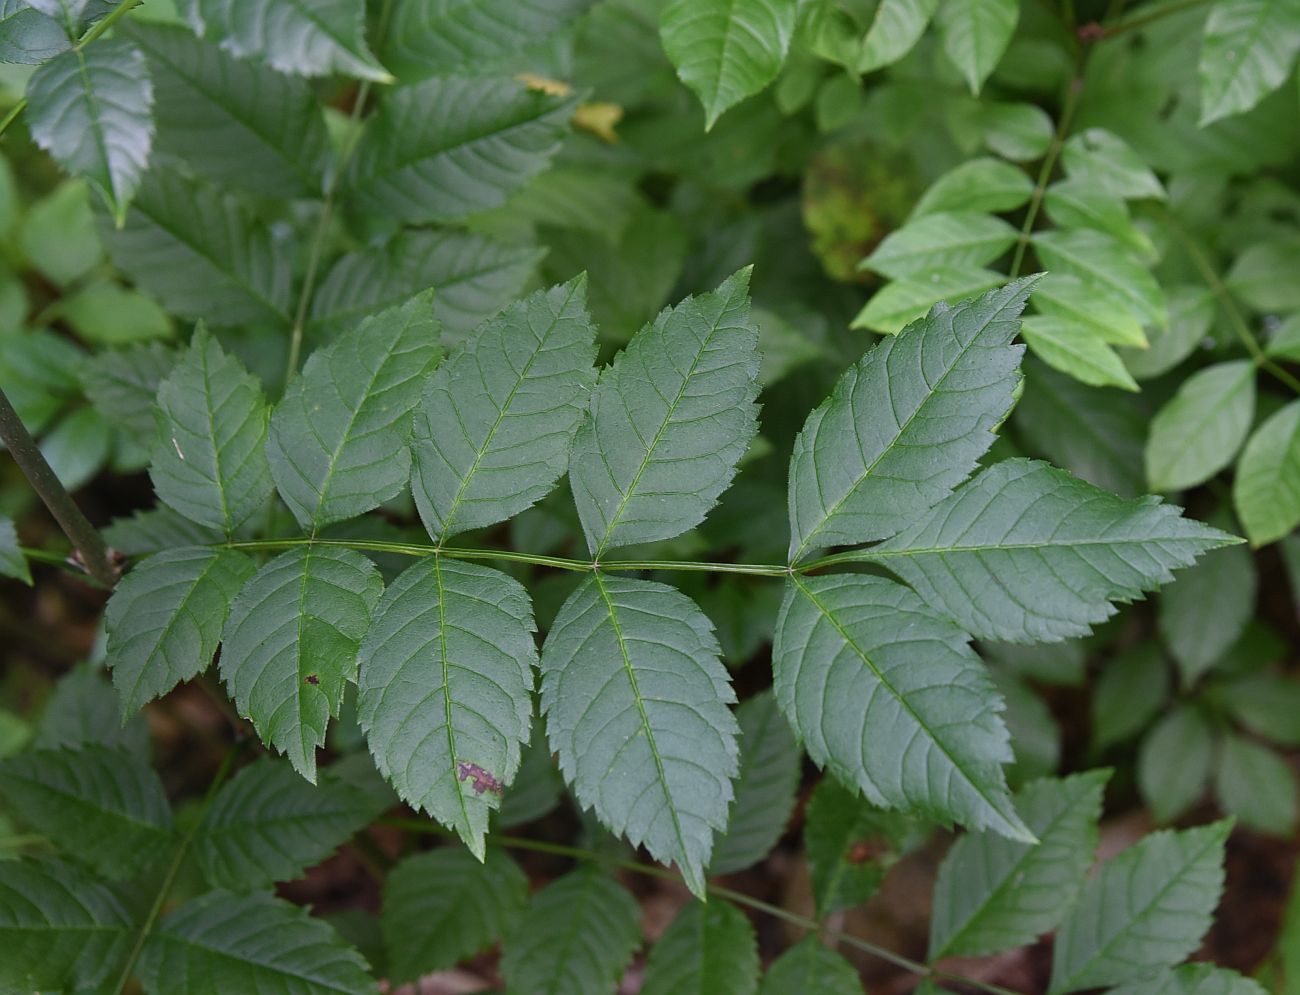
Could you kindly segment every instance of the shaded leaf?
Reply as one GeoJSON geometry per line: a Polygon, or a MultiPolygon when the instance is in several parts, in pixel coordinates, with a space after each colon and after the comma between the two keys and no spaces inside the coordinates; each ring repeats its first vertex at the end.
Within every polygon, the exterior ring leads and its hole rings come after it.
{"type": "Polygon", "coordinates": [[[1239,461],[1233,485],[1234,506],[1245,530],[1253,545],[1264,545],[1281,538],[1300,526],[1300,401],[1295,401],[1278,410],[1260,425],[1248,439],[1239,461]]]}
{"type": "Polygon", "coordinates": [[[1231,463],[1250,429],[1255,405],[1255,368],[1249,359],[1218,363],[1202,369],[1181,383],[1175,396],[1163,406],[1152,421],[1146,451],[1147,478],[1153,491],[1171,491],[1185,489],[1204,482],[1231,463]]]}
{"type": "Polygon", "coordinates": [[[759,963],[756,939],[753,928],[745,914],[726,901],[716,900],[710,903],[692,902],[683,908],[651,950],[646,963],[642,995],[751,995],[757,990],[759,963]]]}

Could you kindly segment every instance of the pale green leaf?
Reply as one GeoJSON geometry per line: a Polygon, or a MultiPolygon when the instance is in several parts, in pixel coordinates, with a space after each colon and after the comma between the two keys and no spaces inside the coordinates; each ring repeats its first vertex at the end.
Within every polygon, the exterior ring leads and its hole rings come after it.
{"type": "Polygon", "coordinates": [[[1082,327],[1088,327],[1096,337],[1113,344],[1127,344],[1139,346],[1148,340],[1142,324],[1126,303],[1104,287],[1067,274],[1049,273],[1035,288],[1031,299],[1037,311],[1044,315],[1066,319],[1082,327]]]}
{"type": "Polygon", "coordinates": [[[159,499],[194,522],[229,534],[264,507],[274,488],[264,448],[269,415],[259,382],[233,357],[227,355],[216,340],[200,328],[179,363],[160,385],[157,397],[157,437],[150,466],[150,476],[159,499]]]}
{"type": "Polygon", "coordinates": [[[941,268],[918,272],[888,284],[875,293],[853,320],[850,327],[868,329],[887,334],[894,334],[913,322],[922,318],[940,301],[962,301],[1001,286],[1005,281],[1005,275],[987,269],[959,267],[955,268],[941,268]]]}
{"type": "Polygon", "coordinates": [[[1275,329],[1265,345],[1265,352],[1269,357],[1294,361],[1300,360],[1300,314],[1293,314],[1285,320],[1275,329]]]}
{"type": "Polygon", "coordinates": [[[1146,449],[1147,478],[1152,489],[1159,491],[1182,490],[1204,482],[1231,463],[1245,440],[1253,418],[1256,394],[1254,365],[1249,359],[1219,363],[1202,369],[1182,383],[1174,397],[1163,406],[1153,419],[1146,449]]]}
{"type": "Polygon", "coordinates": [[[963,632],[930,611],[914,593],[887,579],[854,574],[791,578],[778,622],[773,654],[774,684],[778,699],[812,759],[879,806],[915,811],[977,829],[987,828],[1019,840],[1032,838],[1016,813],[1006,789],[1001,764],[1012,759],[1006,730],[999,716],[1002,702],[963,632]]]}
{"type": "Polygon", "coordinates": [[[1170,697],[1171,685],[1169,664],[1156,641],[1148,641],[1118,655],[1106,663],[1105,668],[1094,686],[1091,711],[1094,746],[1100,751],[1130,738],[1146,728],[1151,720],[1166,707],[1170,697]]]}
{"type": "Polygon", "coordinates": [[[1101,387],[1111,386],[1134,392],[1140,389],[1114,350],[1096,333],[1091,325],[1078,323],[1069,318],[1055,315],[1033,315],[1023,319],[1022,335],[1032,351],[1047,364],[1090,386],[1101,387]]]}
{"type": "Polygon", "coordinates": [[[1239,461],[1233,485],[1234,506],[1252,545],[1265,545],[1283,537],[1300,526],[1300,401],[1295,401],[1274,413],[1249,438],[1239,461]]]}
{"type": "Polygon", "coordinates": [[[590,409],[574,440],[570,469],[571,485],[589,548],[597,558],[613,547],[670,538],[699,525],[730,482],[740,459],[757,430],[757,330],[750,313],[748,268],[730,277],[714,292],[686,299],[645,326],[601,376],[592,394],[590,409]]]}
{"type": "Polygon", "coordinates": [[[171,911],[150,934],[139,960],[138,971],[145,990],[153,995],[195,995],[199,993],[256,992],[260,995],[375,995],[378,990],[360,954],[344,943],[327,923],[310,915],[308,910],[262,892],[241,896],[214,890],[171,911]]]}
{"type": "Polygon", "coordinates": [[[1201,111],[1199,123],[1202,127],[1218,119],[1250,110],[1265,96],[1282,85],[1290,73],[1300,46],[1300,7],[1292,0],[1221,0],[1212,6],[1205,26],[1199,64],[1201,91],[1201,111]]]}
{"type": "Polygon", "coordinates": [[[84,48],[79,47],[59,55],[36,70],[27,85],[27,118],[32,138],[68,171],[87,180],[102,196],[120,223],[138,186],[150,154],[153,132],[152,110],[153,90],[144,57],[134,45],[115,37],[84,48]]]}
{"type": "Polygon", "coordinates": [[[726,901],[716,900],[707,904],[696,901],[683,908],[651,950],[646,963],[642,995],[752,995],[757,989],[759,969],[757,942],[752,925],[744,913],[726,901]]]}
{"type": "Polygon", "coordinates": [[[548,165],[559,148],[574,109],[574,99],[538,92],[513,79],[444,76],[388,91],[359,142],[349,170],[350,198],[357,209],[411,223],[454,220],[498,205],[548,165]]]}
{"type": "Polygon", "coordinates": [[[1019,19],[1019,0],[946,0],[938,10],[937,21],[945,52],[966,79],[973,94],[978,94],[1006,50],[1019,19]]]}
{"type": "Polygon", "coordinates": [[[214,886],[239,891],[269,887],[274,883],[302,877],[306,869],[323,861],[376,816],[380,807],[358,788],[326,769],[318,786],[306,783],[285,761],[265,757],[242,769],[218,791],[195,833],[192,850],[205,878],[214,886]]]}
{"type": "Polygon", "coordinates": [[[0,5],[0,62],[30,65],[39,65],[66,51],[71,43],[63,27],[54,19],[29,6],[24,0],[5,0],[0,5]]]}
{"type": "Polygon", "coordinates": [[[1043,108],[1033,103],[1013,103],[982,100],[965,105],[956,105],[964,112],[970,114],[970,122],[978,131],[985,147],[1003,157],[1018,162],[1026,162],[1043,156],[1051,144],[1055,130],[1052,119],[1043,108]]]}
{"type": "Polygon", "coordinates": [[[938,0],[881,0],[863,41],[856,67],[857,73],[862,74],[896,63],[910,52],[921,38],[938,5],[938,0]]]}
{"type": "Polygon", "coordinates": [[[40,452],[66,490],[75,491],[90,481],[103,467],[110,455],[113,444],[112,425],[93,408],[82,407],[61,418],[40,440],[40,452]]]}
{"type": "Polygon", "coordinates": [[[1180,509],[1150,497],[1129,501],[1101,490],[1047,464],[1015,458],[987,468],[909,528],[881,544],[842,558],[884,566],[912,586],[927,604],[978,637],[1023,642],[1053,641],[1084,634],[1114,613],[1113,601],[1127,602],[1170,580],[1174,569],[1190,565],[1202,553],[1238,541],[1226,533],[1180,515],[1180,509]]]}
{"type": "Polygon", "coordinates": [[[129,878],[168,850],[172,828],[171,810],[161,781],[145,760],[124,750],[91,745],[81,749],[36,750],[0,761],[0,793],[5,797],[7,810],[33,829],[49,838],[72,858],[109,878],[129,878]]]}
{"type": "Polygon", "coordinates": [[[1169,712],[1147,733],[1139,747],[1137,769],[1137,783],[1143,797],[1157,821],[1168,822],[1180,816],[1201,798],[1209,781],[1213,749],[1212,730],[1203,716],[1191,706],[1182,705],[1169,712]]]}
{"type": "Polygon", "coordinates": [[[1231,970],[1203,962],[1182,965],[1112,989],[1106,995],[1266,995],[1265,990],[1255,981],[1244,977],[1231,970]]]}
{"type": "Polygon", "coordinates": [[[39,989],[92,987],[106,981],[125,957],[134,932],[132,917],[109,888],[79,868],[53,860],[30,861],[25,860],[0,864],[0,941],[5,952],[0,961],[0,983],[8,992],[27,993],[39,989]]]}
{"type": "Polygon", "coordinates": [[[441,355],[438,324],[431,309],[430,292],[364,320],[358,327],[310,356],[300,375],[292,379],[271,418],[266,452],[278,491],[303,528],[314,533],[329,523],[356,517],[397,496],[406,487],[411,461],[409,447],[413,414],[425,379],[441,355]]]}
{"type": "Polygon", "coordinates": [[[598,868],[589,865],[569,873],[546,886],[533,897],[529,907],[505,943],[500,967],[511,991],[541,995],[605,995],[616,988],[619,977],[641,943],[640,908],[632,895],[598,868]]]}
{"type": "Polygon", "coordinates": [[[788,949],[773,961],[764,975],[758,995],[790,995],[795,992],[821,995],[863,995],[862,981],[856,968],[840,954],[828,948],[818,937],[810,935],[788,949]]]}
{"type": "Polygon", "coordinates": [[[1295,776],[1286,760],[1269,748],[1239,736],[1228,733],[1220,740],[1215,777],[1216,795],[1224,812],[1236,816],[1243,825],[1262,832],[1289,838],[1295,826],[1297,817],[1297,790],[1295,776]]]}
{"type": "Polygon", "coordinates": [[[102,232],[112,261],[141,287],[179,317],[202,319],[216,325],[269,324],[288,327],[289,319],[291,270],[288,252],[240,201],[204,181],[190,179],[167,165],[154,165],[144,176],[122,227],[102,232]]]}
{"type": "Polygon", "coordinates": [[[0,515],[0,576],[16,579],[30,586],[33,582],[27,562],[21,550],[18,536],[12,519],[0,515]]]}
{"type": "Polygon", "coordinates": [[[1098,292],[1124,305],[1143,326],[1164,326],[1168,320],[1165,299],[1155,279],[1121,242],[1106,233],[1090,229],[1038,231],[1033,237],[1033,245],[1044,267],[1052,272],[1076,277],[1088,288],[1096,287],[1098,292]]]}
{"type": "Polygon", "coordinates": [[[1147,330],[1148,347],[1144,349],[1122,349],[1121,355],[1133,376],[1140,380],[1153,378],[1171,370],[1187,358],[1208,338],[1216,310],[1214,294],[1203,285],[1183,284],[1165,288],[1169,313],[1169,325],[1165,328],[1152,328],[1147,330]]]}
{"type": "Polygon", "coordinates": [[[1212,551],[1177,577],[1175,581],[1163,590],[1159,600],[1158,627],[1165,642],[1178,664],[1184,686],[1189,687],[1224,656],[1242,633],[1254,614],[1258,582],[1254,558],[1244,545],[1212,551]]]}
{"type": "Polygon", "coordinates": [[[1063,228],[1091,228],[1112,236],[1143,259],[1156,259],[1158,254],[1150,238],[1133,224],[1126,204],[1119,196],[1088,181],[1071,178],[1054,183],[1047,188],[1044,202],[1049,216],[1054,223],[1063,228]]]}
{"type": "Polygon", "coordinates": [[[1300,235],[1285,234],[1251,245],[1236,258],[1224,278],[1227,287],[1254,309],[1262,312],[1285,311],[1300,309],[1300,281],[1296,281],[1295,274],[1300,262],[1300,235]]]}
{"type": "Polygon", "coordinates": [[[564,604],[550,630],[542,654],[542,703],[550,741],[576,799],[610,828],[662,861],[676,860],[691,891],[701,895],[715,832],[724,829],[737,768],[737,723],[727,706],[734,698],[709,621],[691,600],[664,584],[596,573],[582,583],[564,604]]]}
{"type": "Polygon", "coordinates": [[[1063,146],[1061,157],[1064,169],[1072,180],[1127,200],[1140,199],[1164,199],[1166,195],[1163,186],[1146,161],[1122,139],[1106,129],[1094,127],[1075,134],[1063,146]]]}
{"type": "Polygon", "coordinates": [[[795,26],[797,0],[670,0],[660,14],[660,30],[664,49],[682,81],[696,93],[705,111],[705,129],[710,130],[724,110],[767,86],[778,75],[786,56],[795,26]]]}
{"type": "Polygon", "coordinates": [[[384,586],[373,563],[354,551],[332,547],[299,546],[271,560],[248,581],[233,602],[222,637],[221,674],[241,715],[250,720],[265,744],[285,754],[303,778],[316,782],[316,749],[324,744],[329,718],[337,716],[346,684],[356,679],[358,648],[384,586]]]}
{"type": "Polygon", "coordinates": [[[987,833],[968,833],[954,844],[940,867],[935,887],[928,960],[954,955],[980,955],[1000,952],[1033,943],[1038,936],[1056,927],[1083,888],[1085,877],[1093,862],[1098,840],[1097,826],[1108,771],[1095,771],[1061,780],[1045,779],[1031,782],[1016,795],[1016,808],[1039,843],[1026,843],[987,833]]]}
{"type": "Polygon", "coordinates": [[[785,830],[795,803],[795,794],[800,778],[801,754],[793,734],[781,715],[774,696],[769,692],[763,692],[745,701],[736,711],[740,732],[740,752],[739,773],[735,783],[735,796],[724,833],[716,840],[709,871],[716,874],[732,873],[753,865],[767,856],[785,830]]]}
{"type": "Polygon", "coordinates": [[[173,326],[170,318],[157,302],[136,290],[124,287],[112,280],[100,278],[80,287],[58,304],[61,315],[83,341],[98,345],[113,346],[173,336],[173,326]]]}
{"type": "Polygon", "coordinates": [[[111,671],[124,716],[131,716],[145,704],[205,670],[215,654],[232,600],[255,571],[252,561],[240,552],[191,546],[165,550],[142,561],[120,581],[109,600],[104,617],[108,634],[105,663],[111,671]]]}
{"type": "Polygon", "coordinates": [[[889,867],[899,858],[911,821],[905,816],[875,808],[833,777],[823,777],[813,792],[805,811],[803,839],[813,895],[819,915],[827,916],[862,905],[878,891],[889,867]]]}
{"type": "Polygon", "coordinates": [[[1024,170],[998,159],[983,157],[966,161],[943,175],[930,186],[917,202],[912,213],[913,218],[932,213],[962,211],[999,213],[1013,210],[1025,204],[1031,198],[1034,187],[1033,182],[1024,170]]]}
{"type": "Polygon", "coordinates": [[[136,21],[121,32],[144,52],[154,84],[155,147],[158,151],[179,156],[198,173],[217,183],[245,187],[264,197],[300,197],[320,194],[328,141],[323,118],[308,84],[259,64],[237,59],[215,45],[199,40],[179,26],[136,21]]]}
{"type": "Polygon", "coordinates": [[[562,286],[535,293],[511,305],[481,327],[458,353],[428,380],[414,418],[411,484],[417,507],[431,537],[441,542],[457,533],[507,520],[547,495],[568,467],[570,443],[584,413],[595,378],[595,331],[585,306],[585,278],[579,277],[562,286]]]}
{"type": "Polygon", "coordinates": [[[996,260],[1014,244],[1018,236],[1017,230],[999,218],[969,210],[923,214],[888,235],[861,265],[894,279],[910,277],[933,270],[978,268],[996,260]]]}
{"type": "Polygon", "coordinates": [[[1185,831],[1154,833],[1105,864],[1089,882],[1082,897],[1058,931],[1049,991],[1053,995],[1133,980],[1179,962],[1197,947],[1209,926],[1222,888],[1224,844],[1231,824],[1222,822],[1185,831]]]}
{"type": "Polygon", "coordinates": [[[217,43],[236,58],[262,60],[281,73],[311,76],[344,74],[378,82],[391,82],[391,77],[368,50],[364,36],[365,0],[191,0],[200,35],[217,43]]]}
{"type": "Polygon", "coordinates": [[[531,711],[532,670],[537,661],[531,605],[523,587],[503,573],[483,566],[433,556],[407,570],[391,584],[380,603],[360,651],[358,715],[377,766],[406,802],[425,811],[458,834],[481,860],[490,812],[499,806],[501,789],[510,784],[519,766],[522,747],[528,742],[531,711]]]}
{"type": "Polygon", "coordinates": [[[1011,344],[1019,328],[1018,316],[1033,283],[1029,278],[953,307],[938,305],[925,318],[877,345],[843,375],[829,398],[810,415],[795,442],[789,474],[790,560],[793,564],[818,547],[858,544],[891,536],[945,496],[968,475],[994,440],[993,430],[1010,412],[1020,381],[1018,369],[1023,348],[1011,344]]]}
{"type": "Polygon", "coordinates": [[[328,333],[344,332],[369,315],[403,303],[421,291],[434,290],[433,309],[446,334],[458,340],[497,311],[520,292],[545,250],[529,246],[509,245],[477,234],[448,230],[431,231],[404,230],[387,243],[342,256],[326,274],[312,300],[310,328],[328,333]]]}
{"type": "Polygon", "coordinates": [[[483,950],[511,931],[527,902],[528,878],[503,850],[493,849],[482,862],[460,846],[447,846],[402,860],[388,875],[383,896],[382,927],[391,980],[395,985],[416,980],[426,974],[447,969],[483,950]]]}

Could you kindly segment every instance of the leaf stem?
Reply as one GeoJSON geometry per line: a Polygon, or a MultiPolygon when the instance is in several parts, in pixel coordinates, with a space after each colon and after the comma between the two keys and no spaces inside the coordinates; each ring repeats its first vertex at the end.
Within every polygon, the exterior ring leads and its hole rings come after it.
{"type": "MultiPolygon", "coordinates": [[[[724,886],[708,884],[707,893],[772,916],[804,930],[813,932],[861,951],[919,976],[951,981],[976,988],[990,995],[1022,995],[1010,989],[932,967],[860,938],[827,926],[818,921],[724,886]]],[[[684,883],[680,875],[672,870],[578,847],[521,837],[492,833],[487,838],[488,845],[549,854],[581,861],[601,863],[607,866],[663,880],[684,883]]],[[[434,823],[413,819],[382,819],[383,825],[411,832],[451,837],[450,833],[434,823]]]]}
{"type": "Polygon", "coordinates": [[[236,743],[227,752],[208,787],[199,809],[178,845],[153,901],[149,911],[142,923],[120,975],[112,990],[113,995],[122,995],[131,978],[140,955],[161,913],[197,831],[221,786],[242,749],[242,744],[236,743]]]}
{"type": "Polygon", "coordinates": [[[1103,25],[1101,37],[1107,39],[1145,27],[1170,15],[1206,5],[1211,0],[1172,0],[1172,2],[1153,9],[1145,9],[1127,19],[1111,25],[1103,25]]]}
{"type": "Polygon", "coordinates": [[[104,587],[113,588],[120,573],[112,561],[112,556],[100,533],[87,519],[51,468],[4,392],[0,389],[0,438],[23,474],[42,500],[76,550],[78,558],[88,574],[104,587]]]}

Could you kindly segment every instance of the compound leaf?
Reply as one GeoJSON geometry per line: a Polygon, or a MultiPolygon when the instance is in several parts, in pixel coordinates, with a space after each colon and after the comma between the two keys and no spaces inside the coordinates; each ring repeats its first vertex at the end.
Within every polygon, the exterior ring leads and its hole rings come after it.
{"type": "Polygon", "coordinates": [[[601,822],[662,861],[676,860],[692,892],[701,895],[714,832],[724,828],[737,766],[737,723],[727,706],[734,698],[710,622],[693,602],[671,587],[652,582],[594,573],[564,603],[547,637],[542,654],[542,702],[549,738],[568,782],[582,806],[594,809],[601,822]]]}
{"type": "Polygon", "coordinates": [[[814,548],[863,543],[894,534],[944,497],[970,473],[994,439],[993,431],[1011,410],[1020,380],[1018,369],[1024,347],[1011,345],[1019,326],[1017,319],[1034,282],[1031,277],[954,306],[936,305],[929,315],[879,343],[841,377],[829,398],[811,414],[795,442],[790,468],[789,503],[791,524],[790,563],[796,563],[814,548]]]}
{"type": "Polygon", "coordinates": [[[247,582],[233,603],[223,633],[221,673],[241,715],[248,717],[265,743],[285,754],[298,772],[314,784],[316,777],[316,748],[323,745],[329,718],[337,716],[346,684],[357,679],[357,650],[384,587],[375,565],[355,551],[333,547],[298,546],[268,562],[247,582]]]}
{"type": "Polygon", "coordinates": [[[437,322],[432,313],[430,292],[364,320],[357,328],[310,356],[301,374],[291,380],[271,419],[267,453],[278,491],[302,526],[313,532],[330,523],[358,516],[397,496],[406,485],[410,466],[409,440],[412,418],[426,376],[441,355],[437,322]]]}
{"type": "Polygon", "coordinates": [[[442,541],[459,532],[507,520],[545,496],[567,469],[570,443],[584,412],[594,379],[595,331],[585,307],[585,278],[579,277],[562,286],[535,293],[515,303],[485,324],[450,361],[430,377],[414,419],[412,485],[416,504],[432,538],[442,541]]]}
{"type": "Polygon", "coordinates": [[[908,583],[928,605],[980,638],[1022,642],[1052,641],[1089,633],[1090,627],[1114,614],[1113,601],[1130,601],[1173,578],[1171,570],[1189,565],[1202,553],[1239,541],[1230,535],[1180,515],[1180,510],[1151,497],[1126,501],[1038,460],[1012,459],[987,468],[930,511],[920,522],[875,547],[841,556],[842,560],[882,565],[908,583]]]}
{"type": "Polygon", "coordinates": [[[613,547],[674,537],[701,523],[733,477],[738,462],[757,430],[758,329],[750,314],[748,268],[729,277],[715,292],[687,298],[644,327],[600,377],[587,416],[575,437],[570,468],[572,489],[590,550],[597,558],[613,547]]]}
{"type": "Polygon", "coordinates": [[[202,672],[212,662],[232,600],[255,571],[254,563],[240,552],[189,546],[166,550],[145,559],[120,581],[108,602],[105,617],[107,633],[106,665],[110,668],[124,716],[130,716],[148,702],[169,692],[172,688],[202,672]]]}
{"type": "Polygon", "coordinates": [[[693,902],[683,908],[651,950],[646,963],[643,995],[752,995],[757,989],[759,965],[756,937],[748,917],[729,902],[717,900],[709,903],[693,902]]]}
{"type": "Polygon", "coordinates": [[[1105,864],[1088,883],[1078,904],[1071,910],[1057,934],[1049,992],[1053,995],[1135,980],[1163,967],[1175,965],[1196,948],[1210,925],[1223,884],[1224,846],[1231,824],[1225,821],[1180,832],[1155,832],[1105,864]]]}
{"type": "Polygon", "coordinates": [[[488,817],[518,769],[523,746],[528,742],[531,711],[532,670],[537,661],[531,605],[523,586],[501,572],[477,564],[448,560],[436,555],[406,570],[389,586],[360,649],[358,716],[378,767],[405,801],[457,832],[480,861],[484,856],[488,817]]]}
{"type": "Polygon", "coordinates": [[[1033,840],[1009,798],[1000,764],[1012,760],[1007,731],[999,715],[1003,704],[964,632],[933,613],[911,591],[885,578],[858,575],[796,576],[791,577],[778,621],[773,651],[774,682],[778,700],[812,758],[847,785],[855,786],[873,805],[916,811],[975,829],[989,829],[1017,840],[1033,840]]]}

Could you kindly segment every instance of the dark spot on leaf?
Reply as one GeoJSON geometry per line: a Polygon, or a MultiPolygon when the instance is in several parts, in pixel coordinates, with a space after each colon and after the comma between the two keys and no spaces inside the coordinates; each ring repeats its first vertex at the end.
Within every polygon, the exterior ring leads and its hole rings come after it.
{"type": "Polygon", "coordinates": [[[847,862],[853,865],[860,865],[870,860],[877,859],[884,854],[886,847],[878,841],[870,840],[860,840],[850,845],[845,858],[847,862]]]}
{"type": "Polygon", "coordinates": [[[307,683],[313,686],[318,686],[320,682],[319,677],[314,674],[308,674],[305,679],[307,683]]]}
{"type": "Polygon", "coordinates": [[[486,790],[500,796],[503,792],[503,785],[494,775],[482,767],[474,763],[461,761],[457,763],[457,775],[460,781],[472,781],[475,793],[481,796],[486,790]]]}

